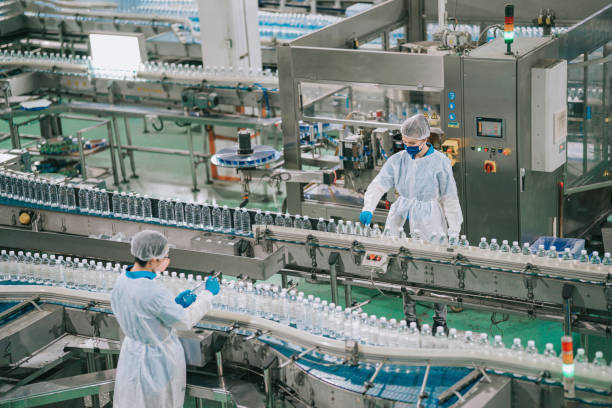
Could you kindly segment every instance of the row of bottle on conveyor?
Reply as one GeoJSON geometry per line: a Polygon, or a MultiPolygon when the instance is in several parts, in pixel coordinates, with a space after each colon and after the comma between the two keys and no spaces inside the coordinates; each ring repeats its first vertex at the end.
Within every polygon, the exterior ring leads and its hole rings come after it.
{"type": "MultiPolygon", "coordinates": [[[[294,289],[287,289],[271,284],[222,279],[220,293],[213,298],[213,309],[254,316],[274,321],[316,335],[339,340],[353,340],[365,345],[385,347],[459,349],[469,353],[505,355],[550,369],[561,368],[561,363],[551,342],[546,344],[543,354],[539,354],[534,340],[529,340],[524,349],[520,338],[514,338],[512,346],[508,349],[499,335],[490,340],[486,333],[475,334],[468,330],[461,335],[452,327],[447,334],[441,326],[433,334],[429,325],[424,324],[420,330],[414,322],[409,324],[404,320],[388,319],[383,316],[369,315],[359,308],[346,308],[294,289]]],[[[76,258],[19,251],[2,250],[0,256],[0,282],[53,286],[96,292],[110,292],[115,282],[126,266],[76,258]]],[[[202,280],[202,276],[166,271],[155,278],[174,296],[186,289],[194,289],[202,280]]],[[[598,351],[590,364],[583,349],[578,349],[575,361],[577,373],[599,370],[602,374],[612,374],[612,367],[607,367],[602,353],[598,351]]]]}

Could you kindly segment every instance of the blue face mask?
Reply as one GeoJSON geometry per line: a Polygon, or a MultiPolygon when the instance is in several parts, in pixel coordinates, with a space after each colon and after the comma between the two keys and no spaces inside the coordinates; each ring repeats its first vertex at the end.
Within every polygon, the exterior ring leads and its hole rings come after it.
{"type": "Polygon", "coordinates": [[[422,149],[422,146],[408,146],[404,144],[404,147],[406,151],[410,154],[413,159],[422,149]]]}

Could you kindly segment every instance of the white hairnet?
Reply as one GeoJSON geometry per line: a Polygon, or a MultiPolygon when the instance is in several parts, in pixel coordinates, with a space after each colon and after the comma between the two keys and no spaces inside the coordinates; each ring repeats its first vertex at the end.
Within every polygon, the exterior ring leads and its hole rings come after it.
{"type": "Polygon", "coordinates": [[[167,256],[169,249],[168,241],[162,234],[156,231],[148,230],[143,230],[132,237],[131,246],[131,254],[135,257],[141,260],[146,261],[153,259],[165,258],[167,256]]]}
{"type": "Polygon", "coordinates": [[[423,114],[417,114],[407,119],[402,123],[401,130],[401,134],[406,137],[414,139],[421,140],[427,139],[430,135],[430,128],[429,124],[427,120],[423,114]]]}

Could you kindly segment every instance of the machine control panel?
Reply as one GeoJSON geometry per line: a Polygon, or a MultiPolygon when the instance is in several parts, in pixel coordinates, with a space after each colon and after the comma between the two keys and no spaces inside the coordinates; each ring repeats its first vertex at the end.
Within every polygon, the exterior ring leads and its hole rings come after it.
{"type": "Polygon", "coordinates": [[[362,259],[361,266],[368,268],[379,274],[385,274],[387,270],[388,264],[388,255],[384,253],[374,252],[368,251],[362,259]]]}

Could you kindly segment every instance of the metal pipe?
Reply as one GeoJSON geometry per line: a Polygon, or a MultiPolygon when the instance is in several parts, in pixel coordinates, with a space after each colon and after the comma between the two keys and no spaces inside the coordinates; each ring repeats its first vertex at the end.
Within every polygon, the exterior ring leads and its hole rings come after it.
{"type": "Polygon", "coordinates": [[[219,378],[219,384],[221,388],[225,389],[225,384],[223,376],[223,359],[221,351],[217,351],[215,354],[217,366],[217,374],[219,378]]]}
{"type": "Polygon", "coordinates": [[[302,106],[302,110],[304,110],[308,108],[316,103],[329,97],[345,89],[350,88],[350,85],[346,85],[338,88],[334,90],[317,97],[311,101],[306,104],[302,106]]]}
{"type": "Polygon", "coordinates": [[[193,133],[191,124],[190,123],[187,130],[188,134],[188,141],[190,169],[192,178],[192,192],[198,192],[199,190],[197,187],[197,180],[196,167],[194,153],[193,133]]]}
{"type": "Polygon", "coordinates": [[[578,193],[589,191],[596,190],[609,187],[612,187],[612,181],[603,181],[605,182],[594,183],[582,186],[569,188],[565,189],[564,192],[565,196],[569,196],[578,193]]]}
{"type": "Polygon", "coordinates": [[[106,121],[107,129],[107,134],[109,142],[111,162],[113,177],[113,181],[115,186],[119,186],[119,178],[116,160],[115,155],[115,147],[113,137],[113,133],[110,121],[106,121]]]}
{"type": "MultiPolygon", "coordinates": [[[[137,146],[131,145],[123,145],[122,148],[124,150],[133,151],[137,151],[153,153],[182,156],[188,157],[190,154],[188,150],[176,149],[163,148],[155,147],[137,146]]],[[[205,153],[197,152],[193,152],[194,157],[201,158],[208,162],[211,156],[205,153]]]]}
{"type": "MultiPolygon", "coordinates": [[[[131,130],[130,132],[129,124],[129,120],[127,116],[128,115],[124,116],[124,121],[127,144],[132,145],[131,130]]],[[[128,150],[130,162],[130,166],[132,174],[131,178],[138,178],[135,167],[133,150],[132,152],[131,149],[129,152],[128,150]]]]}
{"type": "Polygon", "coordinates": [[[122,183],[128,183],[125,166],[123,154],[123,149],[121,143],[121,139],[116,118],[116,116],[112,115],[111,119],[113,126],[116,144],[118,151],[118,155],[119,163],[121,171],[122,179],[122,183]]]}
{"type": "Polygon", "coordinates": [[[352,278],[347,278],[345,281],[345,307],[347,308],[351,306],[352,304],[352,278]]]}
{"type": "Polygon", "coordinates": [[[338,263],[340,256],[338,252],[334,252],[329,256],[330,278],[331,294],[332,302],[337,305],[338,303],[338,286],[337,273],[338,263]]]}
{"type": "Polygon", "coordinates": [[[82,130],[78,132],[77,133],[77,137],[79,153],[80,160],[81,166],[81,174],[84,181],[88,178],[84,154],[83,149],[82,130]]]}
{"type": "Polygon", "coordinates": [[[417,408],[421,408],[421,403],[424,399],[428,397],[427,393],[425,391],[431,364],[427,364],[426,370],[419,394],[418,400],[416,406],[417,408]]]}

